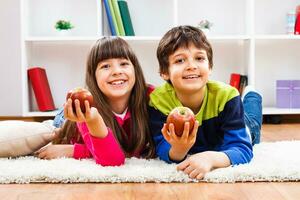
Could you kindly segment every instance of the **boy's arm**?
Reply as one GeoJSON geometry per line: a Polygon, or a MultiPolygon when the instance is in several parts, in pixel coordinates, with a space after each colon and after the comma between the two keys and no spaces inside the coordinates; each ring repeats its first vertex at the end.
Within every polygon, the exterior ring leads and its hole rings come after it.
{"type": "Polygon", "coordinates": [[[244,112],[242,103],[239,96],[238,96],[228,101],[224,109],[220,115],[220,121],[221,125],[220,129],[224,134],[222,145],[218,146],[216,150],[225,153],[229,158],[232,165],[247,163],[251,160],[253,156],[251,140],[249,136],[246,131],[244,120],[244,112]]]}
{"type": "Polygon", "coordinates": [[[92,136],[85,122],[81,123],[77,123],[77,126],[81,134],[86,146],[91,154],[95,160],[97,164],[99,164],[103,166],[118,166],[124,164],[125,160],[125,155],[122,149],[114,136],[112,131],[108,127],[108,133],[105,138],[100,138],[92,136]]]}

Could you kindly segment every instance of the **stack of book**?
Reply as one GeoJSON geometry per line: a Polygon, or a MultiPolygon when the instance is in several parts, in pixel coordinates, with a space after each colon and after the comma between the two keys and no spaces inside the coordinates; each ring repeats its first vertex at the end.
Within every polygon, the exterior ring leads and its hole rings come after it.
{"type": "Polygon", "coordinates": [[[124,0],[103,0],[103,2],[105,9],[111,34],[114,36],[133,36],[135,35],[130,15],[127,2],[124,0]]]}
{"type": "Polygon", "coordinates": [[[234,87],[238,90],[241,95],[244,89],[248,84],[248,79],[246,75],[236,74],[238,73],[232,73],[230,77],[230,85],[234,87]]]}

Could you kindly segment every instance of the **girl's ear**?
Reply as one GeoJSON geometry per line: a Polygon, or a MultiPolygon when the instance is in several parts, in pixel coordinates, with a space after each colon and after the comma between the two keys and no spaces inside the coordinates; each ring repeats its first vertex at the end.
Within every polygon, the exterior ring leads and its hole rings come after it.
{"type": "Polygon", "coordinates": [[[160,73],[160,76],[166,81],[170,80],[169,79],[169,75],[165,73],[160,73]]]}

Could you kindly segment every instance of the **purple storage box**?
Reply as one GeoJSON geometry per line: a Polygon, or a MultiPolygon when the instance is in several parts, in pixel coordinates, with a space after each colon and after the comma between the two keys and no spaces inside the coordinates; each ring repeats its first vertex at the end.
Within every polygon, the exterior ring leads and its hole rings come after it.
{"type": "Polygon", "coordinates": [[[276,107],[281,108],[300,108],[300,80],[277,80],[276,83],[276,107]]]}
{"type": "Polygon", "coordinates": [[[292,85],[291,83],[292,88],[291,103],[291,108],[300,108],[300,80],[292,80],[292,85]]]}

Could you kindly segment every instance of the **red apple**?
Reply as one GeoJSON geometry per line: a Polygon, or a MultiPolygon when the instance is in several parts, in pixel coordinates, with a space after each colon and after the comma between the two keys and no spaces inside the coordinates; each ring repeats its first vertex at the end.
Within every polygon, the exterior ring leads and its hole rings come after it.
{"type": "Polygon", "coordinates": [[[94,105],[93,104],[93,97],[91,93],[86,89],[78,87],[71,90],[67,93],[67,95],[66,99],[72,98],[72,103],[73,111],[76,112],[75,105],[75,99],[78,99],[80,102],[80,107],[82,112],[85,113],[86,110],[85,107],[84,101],[86,100],[88,101],[90,106],[94,105]]]}
{"type": "Polygon", "coordinates": [[[170,112],[167,118],[167,127],[169,127],[169,124],[172,123],[174,124],[175,131],[176,135],[180,137],[183,133],[184,127],[185,122],[189,122],[189,131],[191,132],[194,126],[195,120],[195,116],[192,110],[187,107],[176,107],[170,112]]]}

